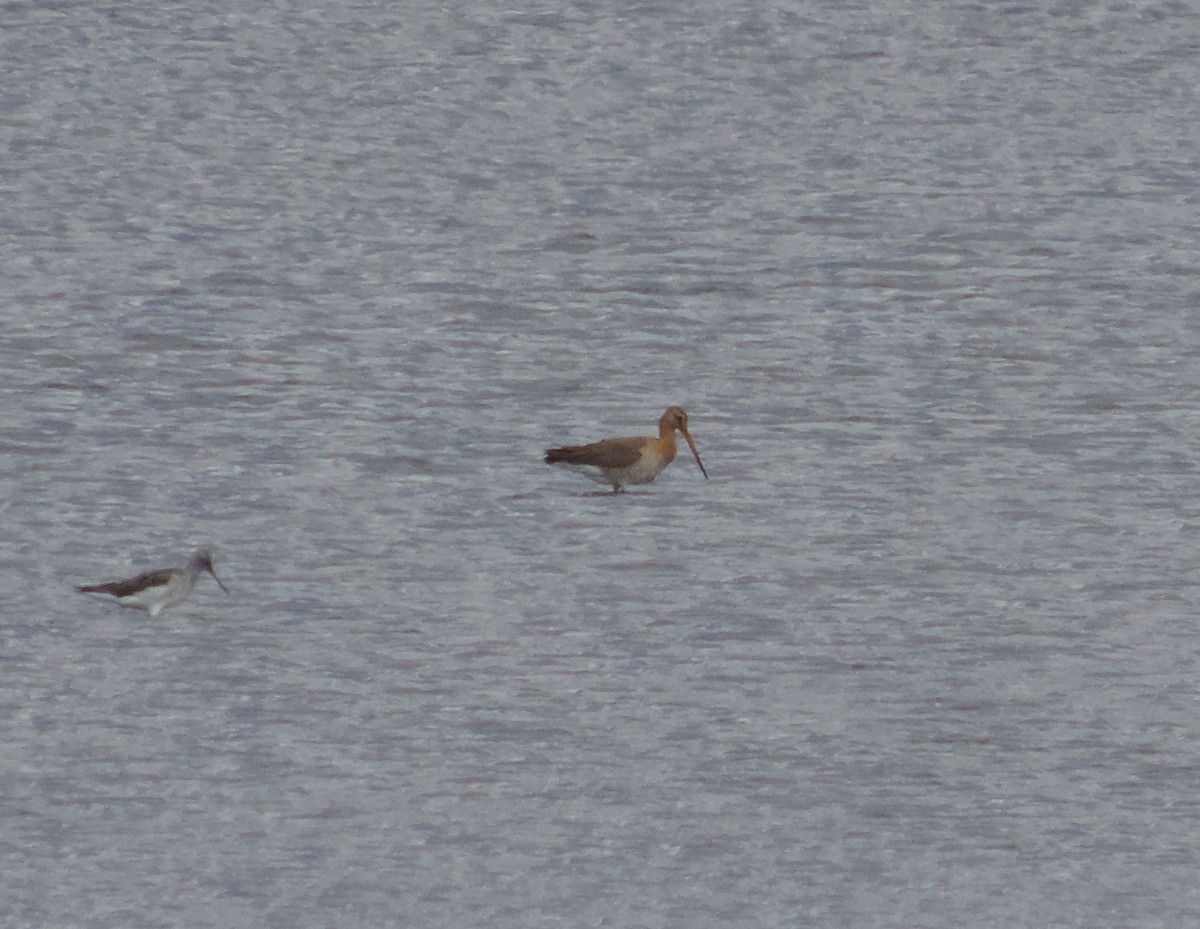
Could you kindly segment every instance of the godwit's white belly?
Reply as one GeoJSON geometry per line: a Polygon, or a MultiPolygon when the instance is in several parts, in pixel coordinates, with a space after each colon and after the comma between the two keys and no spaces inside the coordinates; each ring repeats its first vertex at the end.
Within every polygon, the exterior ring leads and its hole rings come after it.
{"type": "Polygon", "coordinates": [[[643,451],[639,459],[632,464],[624,467],[604,469],[604,480],[614,483],[623,484],[645,484],[653,482],[658,475],[664,470],[668,462],[648,448],[643,451]]]}

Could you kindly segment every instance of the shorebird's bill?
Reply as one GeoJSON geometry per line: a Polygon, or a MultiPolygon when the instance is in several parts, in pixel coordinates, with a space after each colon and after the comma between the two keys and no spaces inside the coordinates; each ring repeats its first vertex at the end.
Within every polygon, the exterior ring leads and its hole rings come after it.
{"type": "Polygon", "coordinates": [[[211,574],[218,585],[222,590],[224,592],[228,595],[229,591],[211,567],[208,568],[210,574],[211,574]]]}
{"type": "Polygon", "coordinates": [[[686,427],[680,429],[691,450],[700,469],[707,480],[708,476],[700,457],[695,443],[686,427]]]}

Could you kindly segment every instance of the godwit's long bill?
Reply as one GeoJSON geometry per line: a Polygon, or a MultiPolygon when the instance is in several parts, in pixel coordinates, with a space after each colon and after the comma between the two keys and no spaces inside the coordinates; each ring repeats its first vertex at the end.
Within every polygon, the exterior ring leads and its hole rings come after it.
{"type": "Polygon", "coordinates": [[[682,434],[706,480],[708,476],[687,425],[687,412],[680,406],[669,406],[658,422],[659,432],[657,437],[635,437],[611,438],[584,445],[553,448],[546,450],[545,462],[551,464],[565,464],[577,468],[586,476],[601,483],[611,484],[613,494],[622,493],[626,484],[650,484],[675,459],[677,451],[676,429],[682,434]]]}
{"type": "Polygon", "coordinates": [[[145,609],[151,617],[156,617],[164,609],[182,602],[191,593],[201,572],[208,572],[228,596],[228,590],[215,573],[210,552],[201,548],[193,553],[186,566],[160,569],[143,573],[129,579],[94,585],[78,586],[80,592],[100,595],[125,607],[145,609]]]}

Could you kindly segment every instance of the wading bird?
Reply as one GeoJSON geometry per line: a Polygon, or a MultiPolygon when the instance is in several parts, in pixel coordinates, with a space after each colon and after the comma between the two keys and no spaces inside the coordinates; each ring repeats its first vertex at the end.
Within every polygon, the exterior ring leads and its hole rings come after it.
{"type": "Polygon", "coordinates": [[[613,494],[622,493],[626,484],[650,484],[675,459],[677,451],[676,429],[684,436],[706,480],[708,476],[687,426],[687,412],[680,406],[669,406],[658,422],[659,432],[658,437],[627,437],[606,439],[585,445],[551,448],[546,451],[544,462],[551,464],[564,464],[576,468],[592,480],[611,485],[613,494]]]}
{"type": "Polygon", "coordinates": [[[125,607],[144,609],[154,618],[164,609],[182,602],[191,593],[201,572],[208,572],[227,595],[228,590],[215,573],[210,552],[201,548],[193,553],[186,566],[160,569],[143,573],[129,579],[94,585],[84,585],[77,588],[80,592],[100,595],[125,607]]]}

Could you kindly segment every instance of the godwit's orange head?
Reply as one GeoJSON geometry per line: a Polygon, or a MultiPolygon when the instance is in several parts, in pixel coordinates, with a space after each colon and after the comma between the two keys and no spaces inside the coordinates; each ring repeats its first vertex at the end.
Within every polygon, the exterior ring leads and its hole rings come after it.
{"type": "Polygon", "coordinates": [[[676,429],[681,433],[688,444],[699,467],[707,480],[708,478],[707,472],[701,460],[695,443],[688,429],[688,417],[686,411],[681,406],[673,405],[668,408],[660,419],[659,424],[660,436],[670,435],[676,429]]]}

